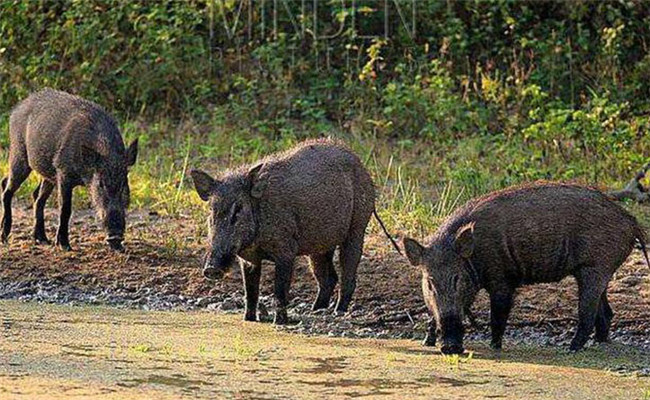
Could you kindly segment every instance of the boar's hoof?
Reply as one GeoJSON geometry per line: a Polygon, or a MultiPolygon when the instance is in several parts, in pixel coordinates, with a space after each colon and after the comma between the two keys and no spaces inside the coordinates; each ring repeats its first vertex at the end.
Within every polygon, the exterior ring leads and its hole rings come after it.
{"type": "Polygon", "coordinates": [[[580,351],[584,346],[584,344],[572,342],[570,345],[569,349],[569,353],[574,353],[580,351]]]}
{"type": "Polygon", "coordinates": [[[257,321],[256,311],[251,312],[249,312],[247,311],[244,316],[244,321],[258,322],[257,321]]]}
{"type": "Polygon", "coordinates": [[[502,342],[500,341],[498,342],[491,342],[490,347],[494,350],[501,350],[502,348],[502,342]]]}
{"type": "Polygon", "coordinates": [[[287,311],[285,310],[278,310],[275,315],[274,322],[275,325],[284,325],[288,323],[288,318],[287,311]]]}
{"type": "Polygon", "coordinates": [[[109,239],[111,240],[107,240],[107,242],[110,248],[113,250],[120,252],[124,252],[124,247],[119,239],[109,239]]]}
{"type": "Polygon", "coordinates": [[[36,245],[50,245],[52,244],[51,241],[46,238],[35,238],[34,240],[36,245]]]}
{"type": "Polygon", "coordinates": [[[465,351],[462,345],[452,344],[450,345],[443,345],[441,348],[441,352],[446,355],[451,354],[461,354],[465,351]]]}
{"type": "Polygon", "coordinates": [[[424,339],[422,343],[423,346],[427,346],[434,347],[436,344],[436,335],[427,334],[424,339]]]}
{"type": "Polygon", "coordinates": [[[596,334],[595,338],[596,342],[603,344],[607,344],[612,343],[611,339],[609,336],[609,335],[604,336],[596,334]]]}
{"type": "Polygon", "coordinates": [[[337,317],[341,317],[345,315],[348,312],[345,310],[336,309],[333,314],[337,317]]]}
{"type": "Polygon", "coordinates": [[[570,350],[571,352],[575,352],[581,350],[584,346],[588,340],[589,336],[581,334],[582,333],[578,331],[572,340],[570,346],[570,350]]]}
{"type": "Polygon", "coordinates": [[[320,300],[316,300],[312,306],[312,311],[316,311],[323,310],[327,309],[329,306],[329,301],[325,301],[318,299],[320,300]]]}
{"type": "Polygon", "coordinates": [[[69,243],[63,243],[57,242],[57,246],[63,251],[67,252],[72,251],[72,248],[69,243]]]}

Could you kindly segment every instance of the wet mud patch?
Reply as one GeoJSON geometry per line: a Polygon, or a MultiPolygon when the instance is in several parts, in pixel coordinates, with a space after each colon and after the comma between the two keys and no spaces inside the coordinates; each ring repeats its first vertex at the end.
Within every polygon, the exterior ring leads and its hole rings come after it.
{"type": "Polygon", "coordinates": [[[311,374],[322,374],[326,373],[331,374],[338,374],[343,373],[345,369],[349,364],[344,357],[332,357],[328,358],[310,358],[307,360],[316,364],[312,367],[300,370],[300,372],[311,374]]]}
{"type": "Polygon", "coordinates": [[[489,380],[474,381],[455,378],[440,376],[431,376],[429,377],[416,379],[417,382],[425,384],[436,385],[446,385],[452,387],[462,387],[470,385],[484,385],[489,383],[489,380]]]}
{"type": "Polygon", "coordinates": [[[169,376],[152,374],[144,378],[134,378],[125,380],[117,384],[117,386],[131,388],[146,385],[151,385],[170,386],[188,390],[198,390],[203,386],[213,386],[213,384],[207,381],[194,379],[190,379],[184,375],[180,374],[173,374],[169,376]]]}
{"type": "Polygon", "coordinates": [[[89,358],[95,358],[98,356],[95,353],[96,350],[94,346],[79,344],[65,344],[61,346],[62,348],[62,354],[66,355],[89,358]]]}

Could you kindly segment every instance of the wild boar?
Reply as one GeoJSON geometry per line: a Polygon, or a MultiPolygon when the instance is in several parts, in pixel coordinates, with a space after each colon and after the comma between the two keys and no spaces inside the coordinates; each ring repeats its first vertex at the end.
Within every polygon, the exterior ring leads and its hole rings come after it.
{"type": "Polygon", "coordinates": [[[597,190],[568,184],[543,182],[494,192],[469,202],[452,214],[427,241],[426,247],[409,238],[405,238],[403,244],[410,263],[421,268],[424,299],[433,317],[429,325],[425,345],[434,345],[438,326],[442,337],[441,352],[446,353],[463,353],[463,311],[468,309],[480,289],[485,289],[490,295],[492,347],[499,350],[502,346],[502,338],[513,301],[516,288],[523,285],[546,282],[557,282],[570,275],[576,278],[579,289],[579,324],[569,348],[573,351],[581,350],[595,328],[595,339],[600,342],[607,341],[613,313],[607,299],[607,286],[613,274],[626,259],[638,240],[645,255],[645,234],[634,217],[597,190]]]}
{"type": "Polygon", "coordinates": [[[41,177],[40,184],[33,193],[35,222],[33,236],[36,243],[50,243],[46,236],[44,221],[44,207],[54,188],[58,191],[60,212],[56,243],[64,250],[71,250],[68,233],[71,210],[73,188],[80,185],[88,186],[93,203],[107,233],[107,241],[112,249],[121,250],[125,227],[125,211],[128,206],[130,194],[127,175],[129,167],[135,164],[138,148],[137,139],[126,149],[116,122],[103,108],[92,102],[64,92],[48,88],[34,93],[21,102],[11,113],[9,124],[10,133],[9,164],[9,176],[2,180],[2,193],[3,211],[1,241],[6,242],[10,234],[12,222],[11,202],[14,194],[34,169],[41,177]]]}
{"type": "Polygon", "coordinates": [[[228,271],[238,255],[242,272],[246,298],[245,320],[256,321],[262,259],[275,262],[275,284],[274,291],[276,303],[275,324],[287,324],[288,297],[295,257],[302,255],[309,256],[311,269],[318,285],[318,293],[313,310],[327,308],[338,280],[333,261],[334,250],[340,246],[341,279],[336,310],[343,313],[347,310],[356,287],[357,267],[361,257],[366,226],[375,209],[375,189],[369,174],[355,154],[341,143],[333,140],[308,140],[285,152],[273,155],[252,166],[244,166],[226,173],[218,179],[214,179],[204,172],[196,170],[191,171],[192,180],[201,199],[210,203],[209,229],[210,249],[206,257],[203,272],[206,278],[219,279],[228,271]]]}

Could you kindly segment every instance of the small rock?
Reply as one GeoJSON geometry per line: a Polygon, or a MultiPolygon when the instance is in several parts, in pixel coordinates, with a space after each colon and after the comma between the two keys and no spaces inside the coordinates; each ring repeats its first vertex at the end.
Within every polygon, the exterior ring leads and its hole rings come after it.
{"type": "Polygon", "coordinates": [[[213,301],[213,299],[208,297],[201,297],[195,300],[195,306],[202,308],[207,306],[211,304],[213,301]]]}
{"type": "Polygon", "coordinates": [[[232,298],[228,298],[223,300],[220,305],[218,309],[222,311],[231,311],[235,310],[240,309],[244,306],[243,305],[240,301],[232,298]]]}

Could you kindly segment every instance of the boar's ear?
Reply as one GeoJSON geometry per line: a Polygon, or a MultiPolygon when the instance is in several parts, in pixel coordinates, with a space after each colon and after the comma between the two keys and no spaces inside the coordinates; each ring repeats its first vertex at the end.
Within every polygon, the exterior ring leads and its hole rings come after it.
{"type": "Polygon", "coordinates": [[[415,266],[420,265],[422,261],[424,253],[424,247],[415,240],[407,237],[405,237],[402,242],[405,250],[406,255],[410,263],[415,266]]]}
{"type": "Polygon", "coordinates": [[[250,193],[252,197],[257,199],[261,198],[265,190],[268,185],[268,181],[265,177],[260,175],[260,171],[264,165],[263,162],[252,167],[248,172],[247,177],[250,187],[250,193]]]}
{"type": "Polygon", "coordinates": [[[217,189],[218,183],[211,177],[206,173],[202,171],[198,170],[191,170],[190,174],[196,190],[200,197],[203,201],[207,201],[212,193],[217,189]]]}
{"type": "Polygon", "coordinates": [[[127,166],[130,167],[134,165],[136,161],[138,150],[138,139],[135,139],[130,145],[127,151],[127,166]]]}
{"type": "Polygon", "coordinates": [[[469,259],[473,253],[474,247],[474,240],[473,236],[474,226],[473,222],[462,226],[458,230],[455,236],[454,247],[456,252],[464,258],[469,259]]]}

